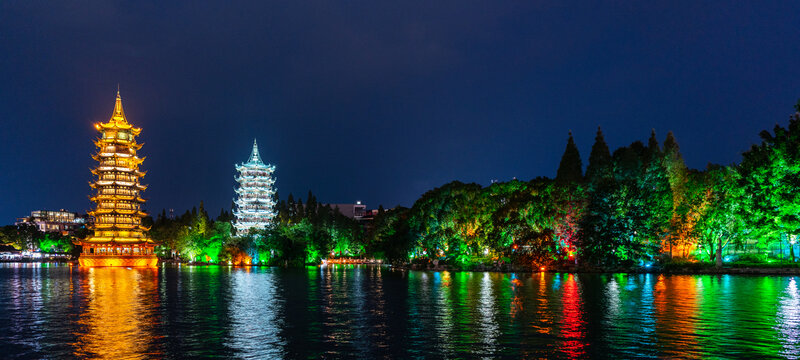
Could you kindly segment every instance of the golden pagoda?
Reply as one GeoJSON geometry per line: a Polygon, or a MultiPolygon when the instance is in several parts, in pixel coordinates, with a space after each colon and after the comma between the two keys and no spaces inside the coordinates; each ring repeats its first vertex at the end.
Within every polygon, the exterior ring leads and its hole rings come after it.
{"type": "Polygon", "coordinates": [[[98,151],[93,157],[99,164],[91,171],[97,178],[90,186],[97,191],[90,199],[96,204],[96,208],[88,214],[96,219],[89,229],[95,233],[80,241],[82,253],[79,259],[80,266],[111,266],[150,267],[158,265],[153,249],[155,244],[145,233],[150,229],[142,225],[142,218],[147,215],[141,210],[141,206],[145,201],[140,194],[147,187],[139,183],[139,179],[146,174],[138,169],[144,158],[138,158],[136,152],[143,146],[134,139],[142,131],[128,123],[123,111],[121,98],[118,90],[115,105],[111,118],[108,122],[95,124],[95,128],[100,132],[100,137],[94,141],[98,151]]]}

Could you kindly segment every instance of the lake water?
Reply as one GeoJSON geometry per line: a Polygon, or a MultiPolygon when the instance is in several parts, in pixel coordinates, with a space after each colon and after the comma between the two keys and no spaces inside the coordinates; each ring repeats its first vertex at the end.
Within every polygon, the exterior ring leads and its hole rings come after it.
{"type": "Polygon", "coordinates": [[[210,357],[237,358],[453,358],[457,357],[518,358],[710,358],[798,358],[800,354],[800,295],[797,277],[720,275],[674,276],[651,274],[589,274],[445,272],[400,271],[378,266],[326,266],[301,269],[168,266],[156,269],[99,268],[89,269],[61,265],[0,264],[0,358],[104,357],[113,359],[210,357]]]}

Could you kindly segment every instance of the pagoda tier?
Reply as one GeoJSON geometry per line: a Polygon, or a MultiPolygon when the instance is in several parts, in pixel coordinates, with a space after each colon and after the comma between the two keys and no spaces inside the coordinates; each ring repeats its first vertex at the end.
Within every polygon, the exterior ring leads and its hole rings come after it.
{"type": "Polygon", "coordinates": [[[155,244],[146,233],[150,229],[142,225],[142,218],[148,215],[140,208],[145,201],[140,194],[148,187],[138,182],[146,173],[137,169],[145,159],[137,156],[137,151],[141,149],[142,144],[137,143],[135,137],[141,133],[141,129],[134,127],[127,122],[122,106],[121,98],[118,91],[114,110],[110,120],[106,123],[94,124],[101,136],[94,141],[97,151],[92,157],[99,165],[90,171],[96,177],[90,185],[95,192],[90,198],[97,206],[88,213],[96,219],[90,228],[94,233],[79,242],[83,248],[79,261],[82,266],[155,266],[158,262],[153,250],[155,244]]]}
{"type": "Polygon", "coordinates": [[[257,143],[254,141],[252,152],[248,162],[235,165],[238,175],[235,179],[239,185],[235,190],[238,198],[234,201],[236,206],[233,212],[235,217],[234,227],[239,235],[247,234],[251,228],[265,228],[275,218],[275,201],[274,197],[275,191],[273,173],[276,167],[263,163],[259,154],[257,143]]]}

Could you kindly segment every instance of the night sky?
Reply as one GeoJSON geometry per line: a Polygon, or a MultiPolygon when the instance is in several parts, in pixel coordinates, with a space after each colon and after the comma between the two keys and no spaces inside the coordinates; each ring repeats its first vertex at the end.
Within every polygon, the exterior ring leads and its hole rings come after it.
{"type": "Polygon", "coordinates": [[[661,140],[672,129],[689,167],[702,168],[709,162],[732,164],[757,138],[760,131],[786,122],[800,94],[800,2],[730,2],[670,1],[592,2],[564,4],[560,1],[499,2],[385,1],[158,2],[0,1],[0,224],[7,224],[38,209],[88,210],[95,122],[109,120],[118,83],[128,119],[142,131],[147,207],[153,214],[172,207],[179,214],[202,201],[214,216],[234,198],[234,163],[245,161],[257,137],[264,160],[276,165],[277,188],[282,198],[313,191],[323,203],[364,201],[368,207],[410,205],[421,193],[453,180],[481,183],[555,175],[569,130],[573,130],[585,167],[598,124],[612,149],[647,137],[653,127],[661,140]]]}

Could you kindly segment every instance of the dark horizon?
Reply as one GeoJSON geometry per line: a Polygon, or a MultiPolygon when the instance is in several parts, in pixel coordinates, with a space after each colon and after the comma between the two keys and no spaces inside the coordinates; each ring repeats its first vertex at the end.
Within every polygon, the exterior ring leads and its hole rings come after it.
{"type": "Polygon", "coordinates": [[[668,4],[623,3],[568,6],[560,4],[405,3],[399,4],[362,3],[242,4],[236,7],[202,1],[189,4],[85,3],[81,5],[11,2],[0,4],[0,114],[4,130],[0,136],[0,226],[38,210],[88,211],[95,123],[109,119],[119,83],[128,120],[142,130],[147,209],[154,215],[172,207],[178,215],[203,201],[213,217],[234,198],[234,163],[246,161],[255,137],[264,161],[276,165],[277,189],[284,200],[289,193],[304,198],[311,189],[322,203],[364,202],[368,207],[410,205],[423,193],[453,180],[487,185],[492,180],[529,179],[539,176],[553,177],[571,129],[585,167],[597,127],[601,126],[611,149],[647,139],[654,128],[660,141],[673,130],[689,167],[703,169],[707,163],[731,164],[758,139],[759,132],[786,123],[800,94],[800,26],[800,4],[776,3],[700,4],[688,1],[668,4]]]}

